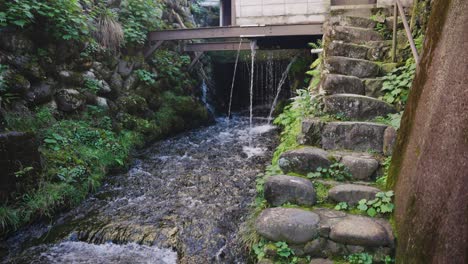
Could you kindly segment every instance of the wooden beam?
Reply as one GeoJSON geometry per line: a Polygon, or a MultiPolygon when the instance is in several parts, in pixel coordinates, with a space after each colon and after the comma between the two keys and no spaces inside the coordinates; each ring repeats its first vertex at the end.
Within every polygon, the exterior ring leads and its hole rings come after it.
{"type": "MultiPolygon", "coordinates": [[[[239,48],[239,42],[208,42],[204,43],[196,43],[188,44],[183,48],[187,52],[197,52],[218,51],[237,51],[239,48]]],[[[241,51],[242,50],[249,50],[251,49],[250,44],[249,42],[243,42],[240,46],[241,51]]]]}
{"type": "Polygon", "coordinates": [[[323,35],[323,23],[314,23],[310,24],[283,25],[249,26],[217,27],[186,29],[182,29],[159,31],[154,31],[149,33],[149,40],[152,41],[180,40],[203,39],[235,38],[258,38],[265,37],[288,36],[298,36],[323,35]]]}

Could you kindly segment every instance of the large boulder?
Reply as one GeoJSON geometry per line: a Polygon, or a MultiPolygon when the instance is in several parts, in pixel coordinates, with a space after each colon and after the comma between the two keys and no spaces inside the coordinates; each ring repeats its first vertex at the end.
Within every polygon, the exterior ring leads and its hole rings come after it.
{"type": "Polygon", "coordinates": [[[335,202],[345,202],[352,206],[356,205],[359,201],[363,199],[370,200],[374,199],[376,194],[381,191],[379,189],[374,187],[362,185],[352,184],[345,184],[339,185],[334,187],[330,189],[328,193],[328,197],[335,202]]]}
{"type": "Polygon", "coordinates": [[[264,190],[264,195],[266,199],[270,204],[274,206],[278,206],[282,205],[286,203],[290,203],[300,205],[310,206],[316,204],[316,195],[314,187],[311,181],[303,178],[291,176],[282,175],[278,175],[269,177],[265,183],[264,190]]]}
{"type": "Polygon", "coordinates": [[[262,236],[272,241],[284,241],[293,244],[301,244],[312,240],[318,236],[318,226],[320,219],[318,215],[312,212],[304,210],[292,208],[270,208],[263,211],[257,219],[255,225],[256,231],[262,236]]]}
{"type": "Polygon", "coordinates": [[[349,245],[368,246],[373,247],[386,246],[391,245],[391,238],[384,227],[380,224],[372,219],[367,217],[353,216],[349,216],[339,222],[331,228],[330,239],[336,242],[343,244],[349,245]]]}
{"type": "Polygon", "coordinates": [[[58,109],[62,111],[67,112],[75,111],[83,107],[86,102],[86,99],[84,95],[83,95],[78,91],[74,89],[63,89],[59,91],[58,91],[55,97],[57,103],[58,109]]]}
{"type": "Polygon", "coordinates": [[[374,158],[368,155],[356,155],[344,154],[339,161],[347,167],[352,175],[354,179],[361,180],[369,180],[375,177],[379,166],[379,162],[374,158]]]}
{"type": "Polygon", "coordinates": [[[317,168],[322,167],[327,167],[331,165],[331,163],[327,156],[328,154],[327,152],[321,149],[312,147],[306,147],[286,152],[281,155],[278,163],[283,172],[286,173],[292,172],[304,175],[311,172],[315,172],[317,168]]]}
{"type": "Polygon", "coordinates": [[[28,92],[30,90],[31,84],[28,79],[27,79],[22,75],[17,72],[12,70],[9,70],[4,73],[4,79],[7,85],[9,93],[20,94],[24,94],[28,92]]]}
{"type": "Polygon", "coordinates": [[[55,84],[53,80],[49,80],[47,81],[41,82],[32,86],[31,91],[28,95],[28,100],[34,104],[37,104],[35,105],[46,103],[51,101],[49,100],[52,100],[54,92],[54,88],[55,84]]]}

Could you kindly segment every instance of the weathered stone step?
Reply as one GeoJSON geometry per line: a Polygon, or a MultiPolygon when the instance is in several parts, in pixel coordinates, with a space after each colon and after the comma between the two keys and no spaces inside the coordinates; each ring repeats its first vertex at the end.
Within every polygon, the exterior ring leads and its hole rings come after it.
{"type": "Polygon", "coordinates": [[[291,172],[305,175],[311,172],[315,172],[318,167],[327,168],[334,162],[341,162],[348,168],[354,180],[370,180],[376,177],[379,169],[379,163],[375,158],[368,154],[364,153],[342,152],[328,152],[322,149],[311,147],[304,147],[302,148],[286,152],[281,155],[279,161],[279,165],[284,173],[291,173],[291,172]]]}
{"type": "Polygon", "coordinates": [[[373,29],[377,26],[376,25],[377,22],[371,19],[362,17],[348,16],[338,15],[340,16],[334,16],[330,17],[330,21],[331,25],[336,26],[346,26],[364,28],[373,29]]]}
{"type": "Polygon", "coordinates": [[[332,122],[326,123],[318,119],[305,119],[302,123],[302,134],[299,139],[299,144],[317,146],[327,150],[337,150],[344,149],[361,152],[370,151],[387,155],[391,154],[392,149],[396,136],[396,132],[394,128],[386,125],[368,122],[332,122]]]}
{"type": "Polygon", "coordinates": [[[390,225],[387,220],[352,215],[333,210],[325,209],[317,209],[310,211],[300,209],[286,208],[270,208],[264,210],[257,219],[255,225],[256,231],[263,237],[273,242],[282,241],[289,243],[297,256],[301,256],[308,255],[312,257],[343,256],[358,252],[382,253],[385,255],[389,253],[394,246],[394,238],[390,225]]]}
{"type": "Polygon", "coordinates": [[[383,95],[382,92],[383,82],[383,78],[367,78],[361,79],[357,77],[353,76],[337,74],[332,74],[328,73],[323,75],[323,80],[321,84],[321,88],[325,93],[326,95],[341,94],[350,94],[365,95],[371,97],[378,98],[383,95]]]}
{"type": "Polygon", "coordinates": [[[379,65],[373,62],[367,60],[355,59],[345,57],[335,56],[331,56],[325,59],[325,69],[330,73],[338,74],[355,76],[361,78],[367,78],[376,77],[380,74],[380,69],[379,65]]]}
{"type": "Polygon", "coordinates": [[[341,114],[348,118],[358,120],[369,120],[373,119],[378,116],[385,116],[389,114],[397,112],[395,108],[391,105],[381,100],[374,98],[366,96],[354,94],[336,94],[334,95],[327,96],[323,98],[324,106],[324,112],[332,114],[341,114]]]}
{"type": "Polygon", "coordinates": [[[364,45],[343,42],[334,40],[330,44],[326,46],[326,52],[327,56],[338,56],[359,59],[374,61],[383,61],[387,57],[391,47],[385,42],[379,41],[368,42],[364,45]]]}
{"type": "Polygon", "coordinates": [[[342,26],[335,26],[330,30],[329,36],[331,40],[338,40],[350,43],[363,44],[370,41],[383,41],[384,39],[382,35],[373,29],[369,29],[356,27],[342,26]]]}
{"type": "Polygon", "coordinates": [[[359,201],[363,199],[370,200],[374,199],[376,194],[382,191],[377,188],[369,186],[364,185],[352,184],[340,184],[330,189],[328,195],[329,199],[337,203],[341,202],[345,202],[352,206],[357,205],[359,201]]]}
{"type": "Polygon", "coordinates": [[[346,94],[354,94],[365,95],[366,91],[366,87],[361,79],[354,76],[343,75],[337,74],[324,74],[322,83],[321,87],[327,95],[348,93],[346,94]]]}
{"type": "Polygon", "coordinates": [[[265,183],[264,188],[264,196],[268,203],[274,206],[279,206],[288,203],[307,206],[313,206],[316,202],[316,193],[313,185],[310,180],[299,177],[290,176],[282,175],[277,175],[268,177],[265,183]]]}

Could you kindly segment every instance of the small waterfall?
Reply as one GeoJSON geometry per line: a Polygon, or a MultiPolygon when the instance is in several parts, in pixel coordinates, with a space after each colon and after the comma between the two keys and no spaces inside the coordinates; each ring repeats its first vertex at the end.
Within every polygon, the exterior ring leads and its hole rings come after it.
{"type": "Polygon", "coordinates": [[[228,118],[232,117],[231,116],[232,100],[234,87],[237,70],[238,63],[239,59],[242,42],[243,41],[241,37],[241,40],[240,40],[237,52],[236,60],[235,63],[233,76],[231,89],[230,92],[229,106],[228,113],[228,118]]]}
{"type": "Polygon", "coordinates": [[[214,115],[215,112],[213,106],[209,104],[208,99],[208,92],[209,88],[204,79],[203,78],[202,89],[202,98],[201,98],[203,103],[210,113],[214,115]]]}
{"type": "Polygon", "coordinates": [[[285,83],[288,76],[288,74],[292,65],[295,61],[297,57],[294,57],[288,65],[283,73],[277,88],[276,95],[272,104],[268,118],[268,124],[270,124],[272,119],[272,116],[278,100],[279,96],[281,92],[281,89],[284,84],[285,83]]]}
{"type": "Polygon", "coordinates": [[[250,109],[249,107],[250,113],[250,120],[249,118],[250,129],[252,129],[253,115],[253,97],[254,77],[254,72],[255,74],[254,68],[255,64],[256,48],[256,40],[252,40],[250,43],[251,53],[251,74],[250,93],[250,109]]]}

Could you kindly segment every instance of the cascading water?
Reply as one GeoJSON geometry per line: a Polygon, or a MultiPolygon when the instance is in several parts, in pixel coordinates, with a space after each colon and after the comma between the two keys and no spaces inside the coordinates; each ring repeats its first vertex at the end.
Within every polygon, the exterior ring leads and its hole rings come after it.
{"type": "Polygon", "coordinates": [[[248,263],[248,255],[241,240],[239,229],[248,214],[256,193],[255,188],[256,175],[264,170],[271,157],[274,147],[277,143],[277,134],[272,127],[263,124],[263,120],[254,119],[253,129],[248,118],[235,116],[231,120],[220,117],[215,125],[185,133],[173,138],[157,142],[134,156],[136,160],[128,172],[107,177],[99,192],[89,198],[76,208],[60,216],[52,222],[39,223],[19,232],[2,244],[10,254],[1,263],[81,264],[128,263],[168,264],[215,263],[248,263]],[[255,143],[256,149],[245,148],[251,137],[255,143]]]}
{"type": "Polygon", "coordinates": [[[281,92],[282,87],[286,81],[287,78],[291,67],[297,58],[298,57],[294,57],[288,65],[283,73],[278,85],[275,97],[271,107],[270,112],[268,118],[268,122],[270,125],[272,118],[272,116],[281,92]]]}
{"type": "Polygon", "coordinates": [[[208,102],[208,90],[209,88],[205,80],[203,78],[202,87],[202,101],[203,103],[210,113],[214,115],[215,113],[213,106],[208,102]]]}
{"type": "Polygon", "coordinates": [[[238,48],[237,53],[234,69],[233,77],[232,82],[230,93],[229,105],[228,112],[228,118],[232,117],[231,116],[232,104],[232,100],[234,88],[235,80],[237,71],[237,67],[239,59],[241,48],[242,43],[243,39],[241,37],[238,48]]]}
{"type": "Polygon", "coordinates": [[[250,126],[252,129],[253,113],[253,98],[254,78],[255,74],[254,76],[255,71],[254,70],[255,66],[256,46],[256,40],[252,40],[250,43],[251,53],[251,76],[250,91],[249,89],[250,95],[250,105],[249,109],[250,113],[250,126]]]}

